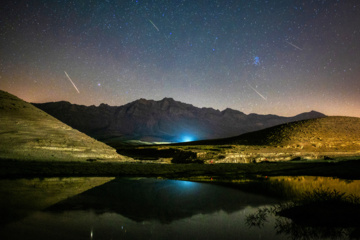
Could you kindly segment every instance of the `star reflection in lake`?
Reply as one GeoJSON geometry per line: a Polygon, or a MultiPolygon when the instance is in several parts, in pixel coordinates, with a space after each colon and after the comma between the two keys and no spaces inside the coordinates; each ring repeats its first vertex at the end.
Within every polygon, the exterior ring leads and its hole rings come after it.
{"type": "MultiPolygon", "coordinates": [[[[6,210],[8,219],[1,222],[0,233],[3,239],[170,239],[288,239],[287,235],[277,235],[275,228],[275,217],[268,218],[266,226],[262,228],[250,228],[245,224],[246,216],[256,212],[260,208],[272,205],[289,199],[291,194],[284,194],[285,190],[290,193],[298,192],[297,187],[290,188],[289,182],[301,185],[303,181],[287,178],[271,180],[266,178],[255,181],[243,181],[239,183],[216,184],[174,180],[164,180],[144,178],[82,178],[81,184],[63,184],[70,179],[55,179],[31,180],[0,180],[0,188],[2,196],[7,196],[0,202],[2,211],[6,210]],[[53,182],[51,188],[42,189],[44,184],[40,184],[41,181],[53,182]],[[16,200],[14,205],[12,198],[20,198],[27,201],[16,200]],[[84,182],[91,181],[92,185],[88,187],[84,182]],[[21,188],[23,193],[14,194],[21,188]],[[17,217],[11,217],[12,210],[17,217]],[[10,185],[11,189],[5,187],[10,185]]],[[[345,182],[351,188],[356,188],[359,184],[355,182],[345,182]]],[[[314,178],[310,181],[320,181],[314,178]]]]}

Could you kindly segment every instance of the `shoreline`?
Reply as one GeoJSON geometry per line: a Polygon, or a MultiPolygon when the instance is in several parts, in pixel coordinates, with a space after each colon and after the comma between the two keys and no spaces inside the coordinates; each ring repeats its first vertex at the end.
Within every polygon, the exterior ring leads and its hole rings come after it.
{"type": "Polygon", "coordinates": [[[360,159],[356,160],[350,160],[322,162],[276,162],[248,163],[198,164],[194,163],[188,164],[167,164],[145,163],[98,162],[50,162],[10,160],[0,159],[0,179],[56,177],[145,177],[175,178],[200,177],[204,176],[213,177],[217,179],[228,179],[251,178],[262,176],[317,176],[332,177],[353,180],[360,180],[360,159]]]}

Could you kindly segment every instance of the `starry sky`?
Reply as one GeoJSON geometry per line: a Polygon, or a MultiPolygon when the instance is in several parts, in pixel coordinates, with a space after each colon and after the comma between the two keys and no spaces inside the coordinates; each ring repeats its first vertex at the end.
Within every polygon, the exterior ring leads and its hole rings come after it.
{"type": "Polygon", "coordinates": [[[195,0],[91,0],[52,0],[10,1],[4,0],[0,12],[0,88],[30,102],[68,101],[72,103],[86,105],[98,105],[102,103],[119,106],[141,98],[159,100],[168,97],[199,107],[210,107],[221,110],[231,108],[247,113],[272,114],[291,116],[313,110],[329,115],[360,116],[360,2],[356,0],[242,0],[195,0]]]}

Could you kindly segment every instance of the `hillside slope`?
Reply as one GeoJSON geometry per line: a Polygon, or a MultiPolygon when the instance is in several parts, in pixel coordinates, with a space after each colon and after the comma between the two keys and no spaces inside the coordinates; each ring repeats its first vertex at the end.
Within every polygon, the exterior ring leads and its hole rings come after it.
{"type": "Polygon", "coordinates": [[[352,117],[326,117],[322,118],[299,121],[280,125],[273,127],[245,134],[235,137],[176,144],[177,148],[192,152],[192,160],[201,161],[208,163],[243,163],[267,161],[281,161],[311,159],[358,159],[360,156],[360,118],[352,117]]]}
{"type": "Polygon", "coordinates": [[[106,160],[125,160],[129,158],[117,154],[116,150],[70,127],[30,104],[4,91],[0,91],[0,158],[4,159],[64,161],[93,160],[97,159],[106,160]]]}
{"type": "Polygon", "coordinates": [[[294,122],[281,125],[262,130],[255,132],[244,134],[240,136],[222,140],[222,143],[227,144],[254,145],[281,146],[285,146],[297,148],[321,148],[345,150],[350,149],[360,149],[360,118],[350,117],[325,117],[323,118],[313,119],[294,122]]]}

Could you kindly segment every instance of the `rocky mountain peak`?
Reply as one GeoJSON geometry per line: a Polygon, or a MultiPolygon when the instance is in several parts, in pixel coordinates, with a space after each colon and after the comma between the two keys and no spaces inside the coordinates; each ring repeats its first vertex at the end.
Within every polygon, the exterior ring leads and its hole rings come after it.
{"type": "Polygon", "coordinates": [[[174,102],[176,101],[172,98],[166,97],[161,100],[159,101],[162,102],[174,102]]]}

